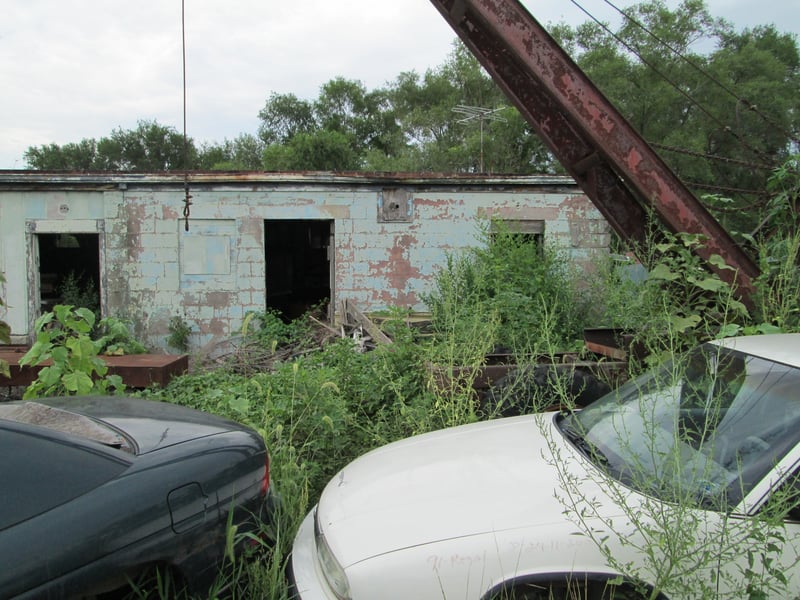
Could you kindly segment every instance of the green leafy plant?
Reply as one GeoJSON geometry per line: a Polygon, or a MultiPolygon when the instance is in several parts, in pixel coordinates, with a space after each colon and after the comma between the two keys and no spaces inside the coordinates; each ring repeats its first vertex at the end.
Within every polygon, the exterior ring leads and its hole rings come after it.
{"type": "Polygon", "coordinates": [[[100,349],[100,353],[107,355],[125,355],[146,353],[147,349],[144,345],[134,338],[130,330],[129,321],[115,317],[107,317],[100,320],[92,333],[100,349]]]}
{"type": "Polygon", "coordinates": [[[189,351],[189,338],[191,334],[191,328],[183,317],[176,315],[171,318],[168,326],[168,330],[170,334],[167,339],[167,344],[171,347],[183,352],[189,351]]]}
{"type": "Polygon", "coordinates": [[[82,308],[86,308],[97,314],[100,309],[97,290],[94,283],[91,278],[87,277],[83,274],[79,274],[74,271],[70,271],[64,278],[59,286],[60,302],[63,305],[70,305],[82,308]]]}
{"type": "MultiPolygon", "coordinates": [[[[656,364],[676,352],[690,348],[701,341],[737,334],[752,325],[752,318],[746,305],[738,298],[735,286],[721,279],[700,256],[699,251],[704,248],[705,240],[701,235],[660,231],[637,253],[642,262],[621,259],[618,254],[600,266],[590,281],[589,292],[595,309],[592,313],[594,327],[612,327],[627,332],[631,338],[630,344],[645,361],[640,362],[636,356],[630,363],[630,375],[636,375],[645,367],[656,364]]],[[[731,269],[719,255],[712,255],[707,261],[719,271],[731,269]]]]}
{"type": "Polygon", "coordinates": [[[771,195],[767,205],[767,213],[764,220],[763,225],[768,231],[767,237],[790,237],[799,232],[800,224],[800,154],[796,154],[788,159],[773,172],[767,183],[767,190],[771,195]]]}
{"type": "Polygon", "coordinates": [[[578,288],[578,274],[564,253],[558,248],[537,243],[532,237],[513,232],[501,222],[481,224],[478,246],[468,249],[458,256],[448,256],[445,264],[435,277],[433,290],[421,296],[431,312],[434,334],[441,339],[448,339],[469,354],[476,339],[477,323],[485,323],[486,330],[481,337],[490,349],[496,346],[508,349],[518,355],[538,353],[543,329],[549,328],[559,334],[561,346],[573,346],[587,324],[588,308],[587,296],[578,288]]]}
{"type": "Polygon", "coordinates": [[[303,344],[304,338],[309,337],[310,330],[307,323],[304,319],[298,319],[287,323],[278,311],[268,309],[261,312],[248,312],[241,328],[242,335],[260,344],[266,348],[275,348],[291,344],[303,344]]]}
{"type": "MultiPolygon", "coordinates": [[[[665,234],[665,241],[654,245],[656,260],[649,268],[648,280],[654,293],[660,299],[653,317],[662,316],[657,322],[662,327],[664,334],[669,331],[682,335],[685,346],[689,347],[708,337],[718,337],[720,331],[728,324],[734,322],[747,322],[750,317],[746,306],[736,298],[734,288],[709,269],[696,251],[706,243],[703,237],[695,234],[680,233],[675,235],[665,234]]],[[[720,255],[712,255],[707,261],[719,269],[731,269],[720,255]]]]}
{"type": "Polygon", "coordinates": [[[769,327],[786,332],[800,330],[800,310],[797,300],[800,294],[800,218],[797,213],[800,202],[800,155],[794,155],[774,172],[768,183],[768,190],[771,194],[762,228],[767,232],[759,232],[758,242],[755,236],[748,236],[748,240],[758,248],[761,274],[755,283],[755,319],[762,329],[769,327]]]}
{"type": "Polygon", "coordinates": [[[103,340],[93,340],[90,335],[95,325],[95,314],[85,308],[77,308],[67,305],[57,305],[52,312],[46,313],[37,319],[35,324],[36,341],[20,360],[20,365],[34,366],[50,362],[39,371],[36,379],[26,389],[23,395],[25,399],[48,396],[100,394],[124,390],[124,384],[118,375],[108,375],[108,367],[99,355],[107,343],[103,340]]]}

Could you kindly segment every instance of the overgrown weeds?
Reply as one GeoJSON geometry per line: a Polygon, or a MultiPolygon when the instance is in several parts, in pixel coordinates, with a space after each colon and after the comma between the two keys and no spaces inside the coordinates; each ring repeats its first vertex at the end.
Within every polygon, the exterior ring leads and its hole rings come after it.
{"type": "MultiPolygon", "coordinates": [[[[350,460],[374,447],[430,428],[425,419],[435,400],[426,389],[420,348],[410,328],[395,329],[395,345],[366,353],[356,352],[350,338],[334,340],[317,350],[296,355],[291,361],[274,363],[270,371],[249,374],[222,368],[176,379],[164,389],[148,391],[145,395],[151,398],[178,403],[231,418],[249,425],[261,433],[270,449],[274,489],[280,498],[273,544],[257,564],[237,567],[235,578],[230,565],[221,576],[236,579],[241,598],[288,598],[285,569],[295,531],[329,479],[350,460]]],[[[261,338],[272,347],[271,337],[261,338]]]]}
{"type": "MultiPolygon", "coordinates": [[[[560,347],[573,346],[593,317],[589,308],[592,303],[582,288],[580,274],[564,252],[555,246],[537,243],[535,238],[511,231],[500,222],[481,224],[479,232],[480,245],[457,256],[450,256],[436,277],[432,291],[422,297],[431,310],[434,333],[441,342],[451,345],[455,351],[463,354],[495,346],[507,349],[519,357],[540,353],[546,350],[541,343],[543,331],[557,332],[560,347]]],[[[470,361],[475,357],[465,355],[463,360],[470,361]]]]}
{"type": "MultiPolygon", "coordinates": [[[[296,529],[329,480],[353,458],[388,442],[422,432],[496,416],[479,403],[472,385],[490,351],[506,349],[520,367],[534,369],[543,356],[553,362],[560,351],[579,349],[583,328],[605,326],[628,331],[649,358],[648,364],[630,361],[630,376],[701,341],[728,334],[800,329],[798,261],[800,238],[793,220],[791,229],[768,239],[761,251],[762,272],[752,313],[737,299],[737,290],[703,267],[695,252],[704,241],[697,236],[664,234],[651,244],[651,252],[640,267],[641,277],[631,275],[630,263],[613,259],[597,266],[593,277],[579,277],[559,249],[533,244],[510,231],[485,225],[481,247],[447,259],[426,299],[431,315],[430,334],[408,326],[401,309],[394,309],[382,325],[395,343],[361,353],[350,338],[319,337],[309,317],[287,324],[272,312],[247,315],[240,334],[214,362],[204,363],[208,370],[177,378],[164,389],[146,391],[147,397],[194,407],[248,424],[260,432],[270,449],[274,487],[281,499],[271,537],[275,540],[256,563],[232,563],[222,573],[234,598],[289,598],[284,574],[296,529]]],[[[524,392],[533,398],[524,408],[533,411],[556,403],[569,407],[577,394],[574,377],[548,376],[548,384],[524,392]]]]}

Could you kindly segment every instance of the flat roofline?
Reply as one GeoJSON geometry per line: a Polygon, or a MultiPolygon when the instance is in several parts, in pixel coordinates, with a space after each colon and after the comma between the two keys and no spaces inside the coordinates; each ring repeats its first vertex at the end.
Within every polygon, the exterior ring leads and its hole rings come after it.
{"type": "Polygon", "coordinates": [[[273,185],[288,184],[311,185],[332,185],[429,186],[467,186],[471,187],[538,186],[578,187],[572,177],[553,175],[480,175],[472,174],[369,172],[337,172],[315,171],[289,172],[229,172],[225,171],[144,173],[0,170],[0,186],[65,186],[74,187],[95,186],[118,187],[124,185],[183,186],[186,179],[190,185],[273,185]]]}

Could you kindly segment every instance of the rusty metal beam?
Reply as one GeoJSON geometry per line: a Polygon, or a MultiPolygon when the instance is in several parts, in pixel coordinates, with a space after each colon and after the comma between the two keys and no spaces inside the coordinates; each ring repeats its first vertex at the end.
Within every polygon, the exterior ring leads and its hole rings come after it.
{"type": "Polygon", "coordinates": [[[518,0],[430,0],[570,174],[582,188],[620,236],[634,242],[643,242],[647,236],[647,214],[650,209],[670,231],[702,234],[707,240],[705,248],[697,253],[706,259],[718,253],[735,271],[721,270],[709,264],[725,281],[736,284],[740,297],[749,300],[754,278],[758,276],[758,267],[719,224],[518,0]]]}

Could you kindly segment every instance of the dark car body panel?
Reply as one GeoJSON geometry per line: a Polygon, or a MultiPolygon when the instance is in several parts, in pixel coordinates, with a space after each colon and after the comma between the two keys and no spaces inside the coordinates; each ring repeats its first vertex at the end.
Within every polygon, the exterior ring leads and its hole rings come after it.
{"type": "MultiPolygon", "coordinates": [[[[94,460],[107,461],[119,470],[98,486],[0,530],[0,597],[64,598],[109,586],[146,565],[163,564],[182,570],[189,580],[205,586],[216,573],[215,566],[224,553],[229,510],[235,509],[234,523],[250,514],[260,515],[267,499],[261,493],[267,457],[263,441],[257,433],[236,423],[177,406],[136,399],[94,397],[82,399],[47,399],[40,402],[80,413],[111,425],[132,441],[136,454],[71,435],[45,430],[38,426],[0,420],[0,474],[10,479],[30,479],[34,486],[41,473],[12,473],[14,452],[8,445],[12,438],[52,436],[70,452],[85,453],[94,460]]],[[[0,509],[5,513],[13,509],[4,498],[0,509]]],[[[13,502],[24,500],[18,494],[13,502]]]]}
{"type": "Polygon", "coordinates": [[[76,399],[70,398],[46,399],[36,401],[58,408],[64,409],[97,419],[114,427],[133,439],[136,444],[136,454],[143,454],[175,444],[233,430],[257,436],[252,430],[235,422],[178,405],[147,401],[135,398],[100,396],[89,396],[76,399]]]}

